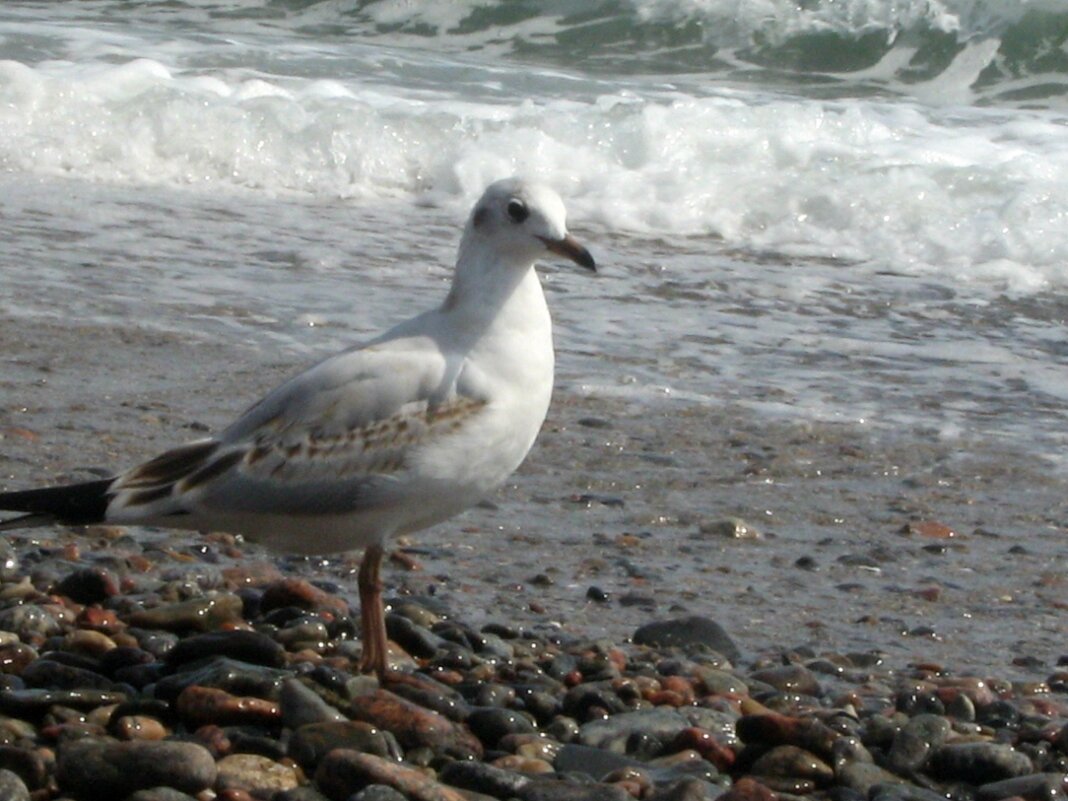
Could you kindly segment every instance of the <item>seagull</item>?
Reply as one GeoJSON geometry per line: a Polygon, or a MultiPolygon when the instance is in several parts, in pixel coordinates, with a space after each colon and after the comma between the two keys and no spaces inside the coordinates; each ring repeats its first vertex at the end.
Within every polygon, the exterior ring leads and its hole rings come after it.
{"type": "Polygon", "coordinates": [[[441,305],[401,323],[370,341],[327,358],[274,389],[218,435],[182,445],[110,478],[55,487],[0,493],[0,510],[23,514],[0,522],[0,531],[55,524],[84,525],[99,523],[158,526],[196,531],[225,530],[292,554],[328,554],[364,548],[358,576],[363,644],[360,669],[387,679],[387,646],[380,568],[387,540],[438,524],[482,500],[520,465],[532,446],[547,413],[553,384],[554,358],[550,316],[534,264],[549,253],[561,256],[594,273],[596,266],[591,253],[566,231],[564,203],[551,188],[516,177],[493,182],[474,206],[463,231],[451,286],[441,305]]]}

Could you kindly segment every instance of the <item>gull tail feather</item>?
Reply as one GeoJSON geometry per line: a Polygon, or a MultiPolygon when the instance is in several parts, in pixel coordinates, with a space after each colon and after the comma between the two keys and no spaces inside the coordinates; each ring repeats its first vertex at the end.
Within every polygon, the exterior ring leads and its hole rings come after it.
{"type": "Polygon", "coordinates": [[[23,515],[0,522],[0,531],[41,526],[56,523],[68,525],[86,525],[104,521],[111,497],[108,491],[115,479],[104,479],[57,487],[0,493],[0,510],[25,513],[23,515]]]}

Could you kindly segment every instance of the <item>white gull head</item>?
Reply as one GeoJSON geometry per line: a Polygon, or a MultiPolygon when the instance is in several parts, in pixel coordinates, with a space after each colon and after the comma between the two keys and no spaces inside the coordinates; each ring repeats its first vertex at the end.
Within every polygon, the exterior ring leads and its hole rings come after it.
{"type": "Polygon", "coordinates": [[[461,243],[459,264],[484,260],[500,266],[510,265],[521,269],[526,268],[549,251],[568,258],[586,269],[595,270],[595,263],[587,250],[567,233],[565,208],[559,196],[550,187],[513,177],[496,181],[489,186],[474,207],[467,222],[461,243]]]}

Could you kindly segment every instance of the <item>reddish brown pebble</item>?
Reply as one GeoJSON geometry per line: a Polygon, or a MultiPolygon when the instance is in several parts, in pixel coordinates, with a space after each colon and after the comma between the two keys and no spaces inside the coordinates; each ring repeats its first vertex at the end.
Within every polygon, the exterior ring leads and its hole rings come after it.
{"type": "Polygon", "coordinates": [[[40,439],[40,435],[29,429],[21,427],[6,427],[0,430],[0,439],[5,438],[15,438],[20,439],[26,442],[36,442],[40,439]]]}
{"type": "Polygon", "coordinates": [[[124,624],[120,621],[113,610],[96,607],[86,607],[81,610],[76,619],[75,623],[79,628],[95,630],[108,634],[112,634],[125,628],[124,624]]]}
{"type": "Polygon", "coordinates": [[[230,753],[232,744],[223,729],[219,725],[209,724],[197,729],[194,733],[195,740],[207,749],[217,759],[230,753]]]}
{"type": "Polygon", "coordinates": [[[923,600],[930,602],[936,602],[940,600],[942,592],[940,587],[927,587],[915,591],[915,596],[923,600]]]}
{"type": "Polygon", "coordinates": [[[710,731],[696,727],[688,727],[681,730],[672,742],[672,750],[682,750],[691,749],[697,751],[701,757],[715,765],[721,771],[726,772],[735,762],[735,752],[728,747],[719,743],[710,731]]]}
{"type": "Polygon", "coordinates": [[[194,685],[186,688],[179,694],[175,704],[178,715],[187,725],[193,728],[208,724],[224,725],[271,725],[281,719],[280,707],[275,702],[253,697],[239,697],[218,689],[194,685]]]}
{"type": "Polygon", "coordinates": [[[287,578],[267,585],[260,601],[260,606],[263,613],[282,608],[295,607],[322,614],[324,613],[342,617],[348,616],[350,611],[348,605],[344,600],[316,587],[308,581],[301,579],[287,578]]]}
{"type": "Polygon", "coordinates": [[[283,580],[283,574],[272,564],[265,562],[247,562],[232,567],[224,568],[222,572],[223,579],[233,588],[238,589],[245,587],[259,587],[283,580]]]}
{"type": "Polygon", "coordinates": [[[357,697],[350,704],[348,710],[352,718],[362,720],[392,733],[404,748],[428,747],[434,752],[447,754],[456,758],[480,758],[482,754],[482,745],[471,732],[441,715],[410,702],[391,692],[379,689],[370,694],[357,697]]]}
{"type": "Polygon", "coordinates": [[[433,673],[433,678],[440,683],[449,686],[457,686],[466,681],[466,677],[461,672],[445,668],[441,668],[433,673]]]}
{"type": "Polygon", "coordinates": [[[831,756],[834,741],[842,736],[821,722],[816,720],[792,717],[775,713],[759,715],[745,715],[737,721],[736,728],[739,737],[746,743],[760,743],[764,745],[794,745],[822,756],[831,756]]]}
{"type": "Polygon", "coordinates": [[[678,707],[691,704],[693,700],[692,698],[688,699],[680,693],[662,690],[647,694],[646,698],[653,706],[667,706],[678,707]]]}
{"type": "Polygon", "coordinates": [[[911,536],[918,536],[933,539],[947,539],[959,536],[953,529],[946,525],[935,521],[913,521],[908,523],[900,529],[900,534],[911,536]]]}
{"type": "Polygon", "coordinates": [[[413,556],[400,550],[394,550],[389,555],[389,562],[411,572],[423,571],[423,565],[413,556]]]}
{"type": "Polygon", "coordinates": [[[515,754],[508,754],[488,763],[492,766],[521,773],[533,774],[554,773],[551,762],[535,757],[526,757],[515,754]]]}
{"type": "Polygon", "coordinates": [[[163,740],[169,733],[165,727],[158,719],[139,715],[132,715],[119,718],[110,726],[113,732],[120,740],[163,740]]]}

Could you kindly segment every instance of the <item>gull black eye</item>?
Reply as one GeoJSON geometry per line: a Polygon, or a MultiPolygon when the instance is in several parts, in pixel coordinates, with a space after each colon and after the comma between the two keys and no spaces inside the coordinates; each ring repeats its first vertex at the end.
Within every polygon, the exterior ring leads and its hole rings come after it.
{"type": "Polygon", "coordinates": [[[521,223],[528,218],[530,212],[526,205],[521,200],[513,199],[508,202],[507,209],[508,216],[516,223],[521,223]]]}

